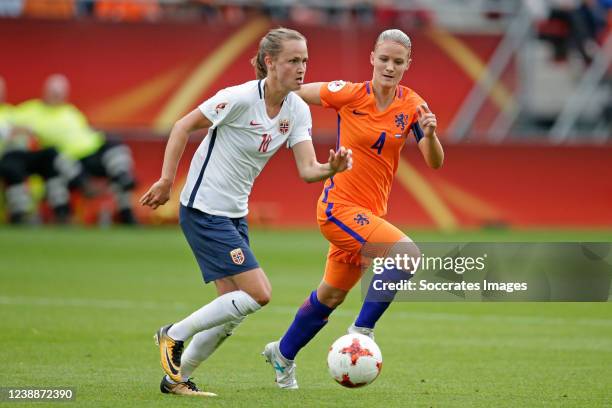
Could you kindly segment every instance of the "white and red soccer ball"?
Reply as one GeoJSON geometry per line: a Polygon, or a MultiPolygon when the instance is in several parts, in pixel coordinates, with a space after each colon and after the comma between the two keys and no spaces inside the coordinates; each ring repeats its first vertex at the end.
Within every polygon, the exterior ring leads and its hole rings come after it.
{"type": "Polygon", "coordinates": [[[380,373],[382,366],[382,355],[380,350],[376,343],[370,337],[360,334],[347,334],[336,340],[332,345],[329,351],[327,361],[330,375],[340,384],[346,387],[353,388],[367,385],[374,381],[380,373]]]}

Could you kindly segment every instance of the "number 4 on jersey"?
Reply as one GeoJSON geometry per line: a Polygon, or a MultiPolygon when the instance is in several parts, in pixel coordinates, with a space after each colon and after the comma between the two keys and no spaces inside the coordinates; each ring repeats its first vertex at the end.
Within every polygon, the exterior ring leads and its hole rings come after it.
{"type": "Polygon", "coordinates": [[[386,132],[382,132],[377,140],[371,147],[373,149],[377,149],[377,154],[380,155],[385,144],[386,132]]]}

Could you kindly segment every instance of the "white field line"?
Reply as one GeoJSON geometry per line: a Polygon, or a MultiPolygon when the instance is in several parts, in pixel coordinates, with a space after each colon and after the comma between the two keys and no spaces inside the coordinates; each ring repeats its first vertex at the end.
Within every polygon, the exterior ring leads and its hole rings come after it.
{"type": "MultiPolygon", "coordinates": [[[[430,312],[412,312],[392,311],[393,319],[399,319],[429,321],[468,322],[499,323],[506,323],[530,325],[539,325],[543,324],[556,325],[574,325],[589,326],[612,327],[612,319],[594,318],[569,318],[534,316],[498,315],[490,314],[476,315],[430,312]]],[[[169,303],[115,299],[48,298],[0,295],[0,305],[13,306],[69,307],[78,307],[100,309],[140,310],[176,310],[189,311],[200,306],[177,302],[169,303]]],[[[263,310],[282,315],[292,315],[296,312],[299,302],[296,302],[296,306],[268,306],[263,310]]],[[[333,315],[346,316],[355,316],[358,311],[353,309],[345,309],[341,307],[333,315]]]]}
{"type": "Polygon", "coordinates": [[[113,299],[90,299],[68,298],[54,298],[32,297],[8,296],[0,295],[0,305],[38,306],[45,307],[79,307],[105,309],[125,309],[140,310],[145,309],[149,310],[174,309],[186,309],[189,305],[177,303],[168,303],[141,301],[137,301],[113,299]]]}

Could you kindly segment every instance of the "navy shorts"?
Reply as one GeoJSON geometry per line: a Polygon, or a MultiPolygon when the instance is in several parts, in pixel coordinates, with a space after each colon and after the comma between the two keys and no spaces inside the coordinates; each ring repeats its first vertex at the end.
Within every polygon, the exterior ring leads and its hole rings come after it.
{"type": "Polygon", "coordinates": [[[249,246],[248,228],[246,217],[232,218],[208,214],[193,208],[181,205],[179,215],[180,224],[186,238],[195,256],[201,271],[203,278],[206,283],[237,274],[260,267],[249,246]]]}

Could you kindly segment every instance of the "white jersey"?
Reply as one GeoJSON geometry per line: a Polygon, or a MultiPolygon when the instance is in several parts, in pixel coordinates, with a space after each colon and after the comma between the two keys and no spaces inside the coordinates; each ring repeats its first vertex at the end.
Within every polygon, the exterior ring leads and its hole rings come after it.
{"type": "Polygon", "coordinates": [[[309,108],[303,100],[292,92],[287,95],[277,116],[272,119],[268,117],[264,97],[264,80],[256,80],[222,90],[199,106],[200,111],[213,123],[207,134],[195,153],[191,163],[186,183],[181,194],[180,201],[184,206],[191,207],[210,214],[236,218],[245,216],[248,212],[248,200],[254,181],[272,155],[284,144],[289,148],[300,142],[311,139],[312,120],[309,108]]]}

